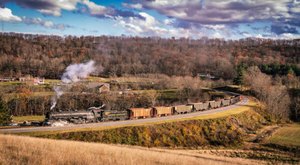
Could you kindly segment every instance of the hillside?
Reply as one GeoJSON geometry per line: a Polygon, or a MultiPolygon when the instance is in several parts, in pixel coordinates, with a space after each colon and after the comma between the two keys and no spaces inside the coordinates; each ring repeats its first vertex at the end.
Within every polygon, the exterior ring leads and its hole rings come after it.
{"type": "Polygon", "coordinates": [[[177,75],[183,76],[190,75],[194,76],[200,73],[205,74],[209,73],[215,76],[225,79],[233,79],[236,75],[236,68],[241,64],[248,66],[259,65],[266,73],[286,75],[291,68],[299,77],[300,73],[298,64],[299,62],[299,40],[278,40],[250,39],[231,41],[227,41],[219,39],[200,39],[196,40],[188,39],[176,39],[129,37],[91,36],[74,37],[76,36],[61,37],[57,36],[37,35],[6,33],[0,33],[0,53],[2,57],[0,60],[0,73],[7,77],[18,77],[27,74],[49,78],[60,78],[64,70],[69,64],[83,62],[89,59],[93,59],[99,66],[99,71],[95,74],[101,74],[107,76],[123,76],[126,74],[164,74],[172,76],[177,75]]]}
{"type": "Polygon", "coordinates": [[[264,144],[267,146],[270,146],[274,148],[278,148],[285,151],[289,151],[294,153],[296,157],[300,157],[300,125],[299,123],[296,123],[292,124],[288,124],[281,127],[277,130],[268,138],[264,140],[264,144]]]}
{"type": "Polygon", "coordinates": [[[177,165],[204,164],[210,165],[217,164],[253,164],[262,163],[262,162],[238,158],[229,158],[207,154],[200,154],[196,152],[188,151],[180,151],[161,149],[151,149],[139,147],[131,147],[115,145],[98,144],[92,143],[56,140],[42,139],[36,138],[5,135],[0,135],[0,164],[20,164],[43,165],[53,164],[62,165],[60,164],[66,165],[81,164],[79,165],[100,164],[114,165],[125,164],[137,164],[141,165],[156,164],[173,164],[177,165]]]}
{"type": "Polygon", "coordinates": [[[203,119],[205,120],[198,119],[181,121],[177,121],[151,125],[131,126],[110,129],[86,131],[86,130],[72,132],[72,131],[60,133],[55,133],[37,134],[37,136],[58,139],[63,139],[83,141],[93,142],[112,143],[119,144],[136,145],[150,147],[182,147],[195,148],[207,146],[236,146],[241,145],[246,135],[250,133],[253,133],[268,122],[260,115],[252,110],[248,110],[239,114],[212,119],[203,119]]]}

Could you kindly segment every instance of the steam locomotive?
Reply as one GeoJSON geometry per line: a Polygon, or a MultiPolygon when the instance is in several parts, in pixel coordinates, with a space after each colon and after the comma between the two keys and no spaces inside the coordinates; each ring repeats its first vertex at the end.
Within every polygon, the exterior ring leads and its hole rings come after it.
{"type": "Polygon", "coordinates": [[[204,111],[221,107],[229,106],[238,102],[241,100],[241,96],[239,94],[228,99],[215,100],[207,101],[208,102],[190,103],[185,105],[167,106],[163,106],[147,108],[132,108],[125,110],[104,110],[103,107],[91,107],[86,110],[61,111],[59,112],[48,112],[45,117],[46,119],[46,123],[50,125],[55,122],[60,121],[66,121],[72,123],[79,124],[86,123],[99,122],[110,121],[127,120],[145,118],[167,116],[172,115],[189,113],[199,111],[204,111]]]}

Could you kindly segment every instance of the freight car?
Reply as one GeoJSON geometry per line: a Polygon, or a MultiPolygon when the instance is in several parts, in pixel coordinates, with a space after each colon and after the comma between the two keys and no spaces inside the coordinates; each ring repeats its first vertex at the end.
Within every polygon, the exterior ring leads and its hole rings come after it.
{"type": "Polygon", "coordinates": [[[240,96],[235,96],[230,99],[230,104],[234,104],[240,101],[241,100],[240,96]]]}
{"type": "Polygon", "coordinates": [[[130,108],[129,110],[128,108],[129,114],[129,118],[132,119],[147,118],[151,117],[151,114],[153,114],[152,109],[153,108],[130,108]]]}
{"type": "Polygon", "coordinates": [[[209,108],[212,109],[213,109],[221,107],[221,100],[217,101],[209,101],[209,108]]]}
{"type": "Polygon", "coordinates": [[[129,119],[129,114],[128,116],[129,111],[123,110],[125,111],[111,110],[107,110],[105,111],[101,111],[101,114],[99,119],[97,120],[100,121],[112,121],[125,120],[129,119]]]}
{"type": "Polygon", "coordinates": [[[185,105],[178,105],[169,107],[159,106],[161,107],[143,108],[132,108],[125,110],[107,110],[101,109],[104,107],[91,107],[86,110],[74,111],[47,112],[46,116],[46,123],[52,123],[56,121],[65,121],[73,123],[85,123],[103,121],[112,121],[123,120],[134,119],[154,117],[158,117],[178,114],[182,114],[189,113],[195,111],[202,111],[230,105],[235,104],[241,100],[241,96],[237,95],[229,99],[215,100],[209,101],[207,102],[193,103],[185,105]]]}
{"type": "Polygon", "coordinates": [[[174,106],[173,109],[173,114],[182,114],[189,113],[193,111],[193,106],[191,105],[176,105],[178,106],[174,106]]]}
{"type": "Polygon", "coordinates": [[[209,108],[209,102],[202,102],[198,103],[191,103],[187,105],[192,105],[193,107],[193,111],[202,111],[210,109],[209,108]]]}
{"type": "Polygon", "coordinates": [[[228,99],[222,99],[221,101],[221,105],[224,106],[229,106],[230,104],[230,100],[228,99]]]}
{"type": "Polygon", "coordinates": [[[154,117],[158,117],[172,115],[172,107],[165,107],[162,106],[158,107],[153,107],[152,110],[153,108],[151,116],[154,117]]]}

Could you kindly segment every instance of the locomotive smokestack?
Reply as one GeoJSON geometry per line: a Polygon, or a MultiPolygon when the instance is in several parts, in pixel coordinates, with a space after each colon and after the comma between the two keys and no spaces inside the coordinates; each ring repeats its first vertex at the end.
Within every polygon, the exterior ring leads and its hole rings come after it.
{"type": "MultiPolygon", "coordinates": [[[[61,81],[64,83],[62,84],[67,84],[72,85],[72,84],[77,82],[84,78],[88,77],[92,72],[96,71],[95,62],[92,60],[89,61],[85,63],[75,64],[73,64],[69,65],[66,69],[61,78],[61,81]]],[[[57,101],[64,92],[64,91],[68,89],[64,88],[64,89],[60,86],[56,86],[54,87],[55,95],[51,98],[52,104],[50,110],[51,110],[56,107],[57,101]]]]}

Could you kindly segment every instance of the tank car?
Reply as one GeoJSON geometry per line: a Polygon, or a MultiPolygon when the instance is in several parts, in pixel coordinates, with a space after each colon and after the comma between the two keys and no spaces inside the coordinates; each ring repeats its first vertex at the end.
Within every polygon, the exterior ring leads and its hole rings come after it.
{"type": "Polygon", "coordinates": [[[102,121],[112,121],[125,120],[129,119],[129,111],[127,110],[120,111],[118,110],[104,110],[100,112],[102,113],[101,114],[99,119],[97,120],[102,121]]]}

